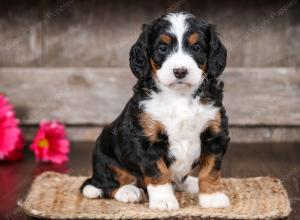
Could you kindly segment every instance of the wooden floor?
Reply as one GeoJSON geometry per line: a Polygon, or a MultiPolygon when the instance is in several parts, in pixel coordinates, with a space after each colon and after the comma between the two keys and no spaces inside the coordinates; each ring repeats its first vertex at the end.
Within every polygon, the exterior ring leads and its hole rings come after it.
{"type": "MultiPolygon", "coordinates": [[[[300,144],[283,144],[231,144],[224,161],[223,172],[223,176],[229,177],[243,177],[271,175],[280,178],[287,190],[292,205],[293,211],[288,220],[300,220],[300,144]]],[[[90,143],[77,143],[72,145],[72,149],[69,163],[62,165],[40,164],[35,162],[31,153],[27,152],[25,157],[22,161],[10,163],[6,162],[0,163],[0,219],[9,220],[16,219],[27,219],[26,215],[22,212],[21,208],[17,208],[16,201],[24,196],[28,189],[33,178],[42,172],[51,170],[63,173],[67,173],[75,175],[89,175],[91,170],[90,159],[93,145],[90,143]]]]}

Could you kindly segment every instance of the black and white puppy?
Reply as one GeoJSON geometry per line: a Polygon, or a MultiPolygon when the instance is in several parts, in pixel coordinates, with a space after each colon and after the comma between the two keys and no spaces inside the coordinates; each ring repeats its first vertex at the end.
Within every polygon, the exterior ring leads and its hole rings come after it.
{"type": "Polygon", "coordinates": [[[150,208],[165,210],[174,210],[180,207],[174,194],[174,190],[199,193],[199,204],[203,207],[223,208],[230,205],[229,199],[222,190],[221,177],[221,163],[229,141],[228,130],[228,120],[222,103],[223,95],[223,82],[218,79],[226,64],[226,49],[220,41],[212,25],[207,22],[187,13],[170,13],[157,19],[150,24],[143,25],[142,32],[130,52],[130,68],[138,80],[133,89],[133,95],[118,118],[110,124],[105,127],[97,140],[93,155],[93,174],[91,178],[86,180],[80,189],[87,198],[114,198],[119,201],[126,202],[138,202],[142,200],[143,188],[148,193],[150,208]],[[198,178],[189,175],[192,169],[200,163],[200,169],[198,178]]]}

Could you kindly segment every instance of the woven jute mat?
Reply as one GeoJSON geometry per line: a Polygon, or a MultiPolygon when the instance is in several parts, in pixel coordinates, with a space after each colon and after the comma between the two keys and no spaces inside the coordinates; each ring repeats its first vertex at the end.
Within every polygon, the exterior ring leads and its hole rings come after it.
{"type": "Polygon", "coordinates": [[[138,204],[128,204],[108,199],[88,199],[83,197],[79,191],[80,186],[87,177],[77,177],[51,172],[45,172],[35,179],[27,197],[20,205],[28,215],[39,218],[58,219],[151,219],[156,218],[160,219],[173,217],[180,218],[206,218],[237,219],[280,219],[288,216],[291,211],[290,204],[286,192],[281,183],[278,179],[271,177],[265,177],[245,178],[241,179],[235,178],[224,178],[222,181],[226,193],[230,198],[231,203],[230,207],[223,209],[209,209],[201,208],[198,204],[198,198],[197,194],[181,193],[176,193],[181,209],[174,211],[161,211],[148,209],[148,202],[138,204]]]}

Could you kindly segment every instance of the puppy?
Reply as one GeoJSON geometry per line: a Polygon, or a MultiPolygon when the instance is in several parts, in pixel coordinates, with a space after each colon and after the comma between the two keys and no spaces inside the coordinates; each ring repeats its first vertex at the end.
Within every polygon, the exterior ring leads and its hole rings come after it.
{"type": "Polygon", "coordinates": [[[221,176],[221,163],[229,141],[228,130],[228,121],[222,101],[223,97],[223,82],[218,79],[226,66],[226,50],[215,32],[214,27],[207,22],[187,13],[170,13],[155,20],[150,24],[143,25],[142,32],[130,51],[130,66],[133,73],[137,77],[137,82],[133,89],[133,95],[117,119],[105,127],[97,140],[92,159],[93,169],[93,175],[82,184],[81,191],[86,198],[114,198],[120,202],[133,203],[142,201],[143,190],[147,190],[150,208],[164,210],[175,210],[180,207],[174,194],[174,190],[199,193],[199,205],[206,208],[224,208],[230,205],[228,197],[224,194],[220,180],[221,176]],[[192,169],[200,164],[198,179],[189,175],[192,169]]]}

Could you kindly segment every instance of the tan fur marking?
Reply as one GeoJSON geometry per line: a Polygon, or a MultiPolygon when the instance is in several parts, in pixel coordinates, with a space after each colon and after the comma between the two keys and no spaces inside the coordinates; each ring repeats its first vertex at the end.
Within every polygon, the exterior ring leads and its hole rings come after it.
{"type": "Polygon", "coordinates": [[[117,189],[113,189],[110,194],[110,198],[115,198],[115,195],[119,189],[118,187],[117,189]]]}
{"type": "Polygon", "coordinates": [[[206,71],[206,64],[202,64],[204,65],[199,65],[200,69],[204,71],[205,73],[206,71]]]}
{"type": "Polygon", "coordinates": [[[190,45],[194,45],[197,41],[198,43],[199,35],[198,33],[194,33],[190,35],[187,40],[189,44],[190,45]]]}
{"type": "Polygon", "coordinates": [[[221,132],[221,114],[219,111],[216,115],[215,119],[209,122],[208,128],[209,128],[212,133],[213,131],[213,134],[217,134],[221,132]]]}
{"type": "Polygon", "coordinates": [[[145,113],[141,113],[139,119],[140,124],[144,130],[145,134],[146,134],[151,142],[154,142],[156,139],[158,134],[164,131],[165,129],[163,125],[158,121],[152,119],[152,118],[149,114],[145,113]]]}
{"type": "Polygon", "coordinates": [[[155,74],[158,68],[157,64],[156,64],[152,58],[150,58],[150,62],[151,70],[152,74],[155,74]]]}
{"type": "Polygon", "coordinates": [[[169,169],[167,167],[165,163],[162,158],[157,161],[157,166],[160,172],[160,176],[155,178],[153,177],[145,176],[144,179],[146,185],[152,184],[153,185],[162,185],[167,183],[171,183],[171,173],[169,169]]]}
{"type": "Polygon", "coordinates": [[[111,168],[116,175],[118,177],[116,177],[121,186],[132,183],[136,181],[136,177],[135,177],[129,173],[125,170],[115,166],[111,166],[111,168]]]}
{"type": "Polygon", "coordinates": [[[214,170],[215,160],[215,156],[203,155],[200,159],[201,161],[198,184],[199,184],[199,189],[200,193],[213,193],[218,192],[222,190],[221,179],[221,172],[219,171],[214,170]]]}
{"type": "Polygon", "coordinates": [[[171,37],[170,36],[166,34],[162,34],[160,37],[161,41],[166,44],[169,44],[171,41],[171,37]]]}

